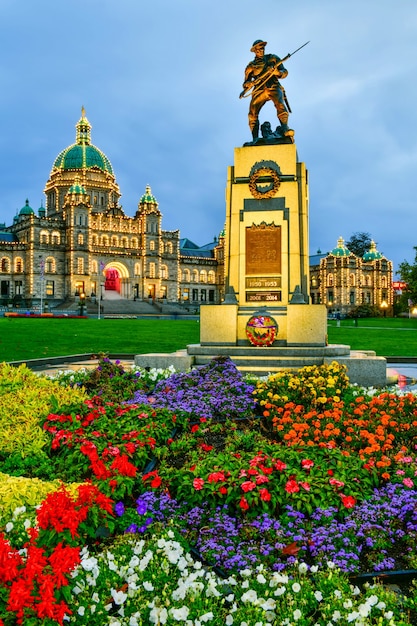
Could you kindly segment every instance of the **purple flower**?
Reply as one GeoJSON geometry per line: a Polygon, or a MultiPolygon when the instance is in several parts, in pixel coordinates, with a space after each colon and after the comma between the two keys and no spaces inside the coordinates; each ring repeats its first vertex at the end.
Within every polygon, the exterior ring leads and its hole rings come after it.
{"type": "Polygon", "coordinates": [[[117,502],[114,507],[115,513],[120,517],[124,514],[125,510],[125,506],[124,506],[123,502],[119,501],[121,502],[117,502]]]}

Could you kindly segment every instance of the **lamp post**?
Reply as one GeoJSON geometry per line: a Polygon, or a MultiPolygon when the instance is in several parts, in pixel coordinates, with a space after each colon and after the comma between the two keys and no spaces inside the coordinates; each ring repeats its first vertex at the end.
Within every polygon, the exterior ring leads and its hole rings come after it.
{"type": "Polygon", "coordinates": [[[388,306],[387,302],[384,300],[383,300],[380,305],[381,310],[382,308],[383,314],[383,316],[385,319],[388,306]]]}
{"type": "Polygon", "coordinates": [[[82,292],[79,295],[79,299],[80,315],[81,317],[84,313],[85,303],[85,299],[86,297],[84,292],[82,292]]]}

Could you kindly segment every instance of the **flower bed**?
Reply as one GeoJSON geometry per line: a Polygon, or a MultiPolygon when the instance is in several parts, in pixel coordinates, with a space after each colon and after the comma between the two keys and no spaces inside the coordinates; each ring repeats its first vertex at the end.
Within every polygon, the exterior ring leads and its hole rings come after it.
{"type": "MultiPolygon", "coordinates": [[[[230,361],[220,358],[203,367],[181,375],[168,371],[129,371],[103,357],[93,372],[61,373],[52,384],[67,394],[64,401],[57,391],[48,413],[42,412],[26,423],[25,442],[42,435],[42,443],[27,457],[6,449],[0,457],[0,472],[15,477],[12,501],[8,489],[0,490],[0,503],[6,512],[0,520],[0,624],[129,624],[234,624],[256,626],[267,624],[416,624],[417,588],[409,579],[400,596],[381,584],[354,587],[352,576],[368,573],[416,569],[417,508],[416,401],[415,395],[350,387],[344,369],[336,364],[272,376],[267,379],[243,378],[230,361]],[[66,482],[65,488],[48,482],[51,477],[66,482]],[[68,390],[75,396],[69,403],[68,390]]],[[[24,376],[18,367],[0,380],[0,401],[24,376]]]]}

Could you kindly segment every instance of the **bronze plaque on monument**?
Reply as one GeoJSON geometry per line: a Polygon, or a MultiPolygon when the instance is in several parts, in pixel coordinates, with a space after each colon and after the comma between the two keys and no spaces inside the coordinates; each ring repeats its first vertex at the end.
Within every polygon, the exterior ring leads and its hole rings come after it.
{"type": "Polygon", "coordinates": [[[274,224],[267,224],[263,222],[258,225],[252,224],[252,227],[246,227],[246,274],[250,275],[281,274],[281,227],[274,224]]]}

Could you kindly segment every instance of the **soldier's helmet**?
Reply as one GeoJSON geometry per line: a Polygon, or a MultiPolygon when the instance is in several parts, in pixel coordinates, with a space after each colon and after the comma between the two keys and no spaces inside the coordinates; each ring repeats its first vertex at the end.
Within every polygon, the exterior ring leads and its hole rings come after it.
{"type": "Polygon", "coordinates": [[[250,51],[253,52],[254,52],[256,48],[261,46],[263,47],[267,45],[267,42],[266,42],[262,40],[255,40],[250,51]]]}

